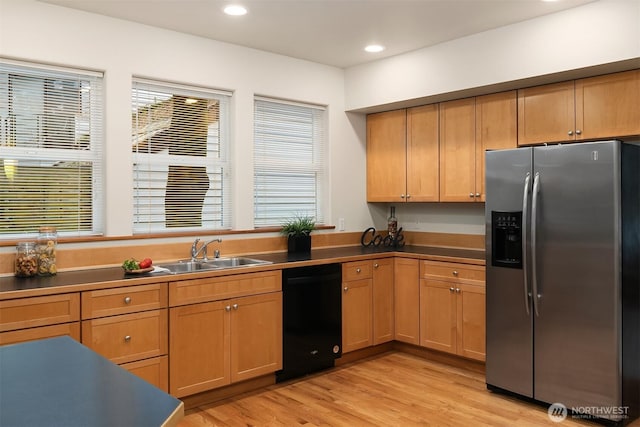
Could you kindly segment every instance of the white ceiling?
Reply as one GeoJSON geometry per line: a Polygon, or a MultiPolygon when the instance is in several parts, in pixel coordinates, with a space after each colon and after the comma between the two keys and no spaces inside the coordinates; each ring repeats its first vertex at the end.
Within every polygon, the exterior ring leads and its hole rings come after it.
{"type": "Polygon", "coordinates": [[[239,0],[234,2],[245,6],[250,12],[241,18],[224,15],[222,7],[232,2],[228,0],[39,0],[45,2],[199,36],[343,68],[407,52],[484,31],[585,4],[594,0],[562,0],[551,2],[536,0],[239,0]],[[370,54],[363,51],[364,45],[378,43],[387,47],[382,53],[370,54]]]}

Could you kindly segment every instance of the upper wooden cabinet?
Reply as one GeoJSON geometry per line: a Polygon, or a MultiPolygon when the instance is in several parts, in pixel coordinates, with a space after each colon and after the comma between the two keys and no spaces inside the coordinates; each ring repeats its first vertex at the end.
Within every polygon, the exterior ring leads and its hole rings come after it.
{"type": "Polygon", "coordinates": [[[518,141],[519,145],[585,140],[631,136],[640,134],[640,70],[625,72],[529,88],[518,90],[518,141]]]}
{"type": "Polygon", "coordinates": [[[367,115],[367,201],[374,202],[405,201],[401,196],[406,195],[406,111],[405,109],[367,115]]]}
{"type": "Polygon", "coordinates": [[[367,115],[367,202],[415,202],[438,201],[438,105],[434,104],[413,108],[367,115]]]}
{"type": "Polygon", "coordinates": [[[484,187],[484,174],[485,151],[491,149],[517,148],[517,117],[516,90],[495,94],[440,103],[440,201],[455,202],[480,202],[485,200],[484,187]]]}
{"type": "Polygon", "coordinates": [[[576,139],[591,139],[640,135],[640,70],[577,80],[575,84],[576,130],[581,130],[581,134],[576,135],[576,139]]]}

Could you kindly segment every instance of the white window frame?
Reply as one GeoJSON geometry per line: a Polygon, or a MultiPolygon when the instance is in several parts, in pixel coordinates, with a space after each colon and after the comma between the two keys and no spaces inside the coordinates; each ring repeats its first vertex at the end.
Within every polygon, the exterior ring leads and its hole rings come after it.
{"type": "MultiPolygon", "coordinates": [[[[187,155],[171,155],[167,153],[143,153],[133,152],[133,194],[134,200],[132,226],[134,234],[189,232],[194,231],[228,230],[232,228],[232,192],[230,146],[230,112],[231,92],[170,82],[134,77],[132,87],[132,114],[136,113],[136,90],[155,91],[164,95],[168,94],[220,100],[219,126],[218,133],[219,157],[199,157],[187,155]],[[150,186],[140,186],[136,183],[144,181],[141,176],[152,169],[156,174],[168,171],[169,165],[206,167],[210,180],[210,187],[207,193],[203,210],[201,226],[168,227],[166,223],[164,202],[160,205],[160,195],[166,192],[166,181],[163,185],[157,179],[155,184],[148,182],[150,186]],[[221,202],[214,205],[219,208],[219,214],[207,210],[209,201],[215,198],[213,192],[216,192],[221,202]],[[213,174],[219,177],[221,187],[220,191],[211,183],[213,174]],[[214,174],[211,170],[222,170],[220,175],[214,174]]],[[[136,142],[136,129],[132,124],[132,147],[136,142]]]]}
{"type": "MultiPolygon", "coordinates": [[[[57,226],[59,236],[77,236],[100,235],[104,233],[104,170],[103,163],[104,135],[104,106],[103,73],[99,72],[26,62],[0,58],[0,158],[3,164],[0,172],[6,175],[17,165],[40,167],[49,167],[62,162],[83,162],[91,164],[91,224],[80,222],[80,215],[75,223],[60,219],[59,215],[44,213],[34,210],[32,218],[22,216],[9,221],[20,221],[23,231],[9,232],[0,232],[0,239],[24,238],[37,235],[38,227],[43,225],[57,226]],[[84,149],[68,149],[43,146],[43,128],[38,127],[36,134],[21,136],[22,142],[10,137],[11,130],[8,124],[10,107],[9,74],[24,77],[25,82],[28,78],[45,81],[58,80],[69,82],[74,80],[79,86],[82,111],[74,115],[74,139],[81,135],[88,135],[88,141],[84,140],[84,149]]],[[[34,97],[45,97],[45,90],[43,85],[42,94],[32,93],[26,87],[24,94],[24,105],[36,105],[38,101],[34,97]]],[[[36,120],[40,123],[48,117],[48,113],[44,109],[42,113],[31,113],[42,118],[36,120]]],[[[47,134],[55,138],[57,127],[49,127],[47,134]]],[[[61,181],[59,185],[65,185],[65,181],[61,181]]]]}
{"type": "Polygon", "coordinates": [[[289,101],[255,95],[254,100],[254,227],[279,226],[292,217],[301,216],[308,216],[313,218],[317,224],[323,224],[326,217],[325,213],[328,171],[327,116],[326,107],[314,104],[289,101]]]}

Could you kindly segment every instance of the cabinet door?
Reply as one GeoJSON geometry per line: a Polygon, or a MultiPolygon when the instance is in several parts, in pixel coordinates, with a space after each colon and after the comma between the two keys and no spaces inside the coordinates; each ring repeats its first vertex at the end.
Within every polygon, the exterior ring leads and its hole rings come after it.
{"type": "Polygon", "coordinates": [[[518,90],[518,145],[525,145],[575,140],[575,111],[574,82],[570,81],[518,90]]]}
{"type": "Polygon", "coordinates": [[[407,138],[406,151],[407,155],[406,198],[407,202],[430,202],[439,200],[439,112],[436,104],[407,109],[407,138]]]}
{"type": "Polygon", "coordinates": [[[441,103],[439,112],[440,122],[440,201],[461,202],[474,201],[475,195],[475,98],[471,98],[441,103]]]}
{"type": "Polygon", "coordinates": [[[457,301],[457,353],[462,356],[484,361],[486,352],[485,339],[486,332],[485,307],[485,286],[469,285],[465,284],[456,287],[457,301]]]}
{"type": "Polygon", "coordinates": [[[406,111],[405,109],[367,115],[367,202],[397,202],[405,200],[406,188],[406,111]]]}
{"type": "Polygon", "coordinates": [[[372,345],[372,279],[364,279],[360,280],[343,282],[342,305],[342,341],[343,353],[367,347],[372,345]]]}
{"type": "Polygon", "coordinates": [[[231,381],[235,382],[274,372],[282,368],[282,292],[245,297],[231,300],[231,381]]]}
{"type": "Polygon", "coordinates": [[[394,339],[394,269],[393,258],[373,260],[373,286],[372,290],[373,294],[373,345],[391,341],[394,339]]]}
{"type": "Polygon", "coordinates": [[[608,138],[640,135],[640,70],[626,72],[578,80],[575,84],[576,90],[576,129],[581,131],[577,138],[582,139],[608,138]]]}
{"type": "Polygon", "coordinates": [[[230,308],[228,300],[184,306],[170,309],[170,339],[169,352],[170,392],[173,396],[181,397],[223,386],[230,383],[230,329],[229,312],[230,308]]]}
{"type": "Polygon", "coordinates": [[[491,150],[517,148],[517,91],[505,92],[482,96],[476,98],[476,167],[475,188],[476,194],[475,201],[485,202],[484,182],[485,178],[485,150],[491,150]]]}
{"type": "Polygon", "coordinates": [[[417,345],[420,343],[420,321],[419,317],[420,311],[420,291],[419,268],[419,261],[415,259],[399,258],[395,258],[394,263],[394,292],[395,340],[417,345]]]}
{"type": "Polygon", "coordinates": [[[420,345],[434,349],[455,354],[457,352],[456,333],[457,319],[455,286],[451,283],[422,279],[420,287],[420,334],[421,336],[420,345]]]}

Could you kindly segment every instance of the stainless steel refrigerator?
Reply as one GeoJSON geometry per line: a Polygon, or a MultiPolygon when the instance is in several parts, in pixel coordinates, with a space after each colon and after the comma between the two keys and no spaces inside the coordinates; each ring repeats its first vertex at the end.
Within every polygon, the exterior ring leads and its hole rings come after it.
{"type": "Polygon", "coordinates": [[[546,404],[561,403],[570,410],[587,411],[600,418],[627,421],[637,417],[640,394],[640,146],[613,141],[603,141],[486,152],[486,311],[487,327],[486,382],[490,390],[511,392],[546,404]]]}

